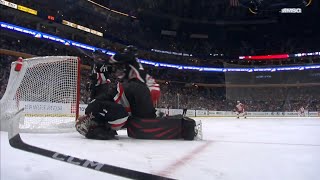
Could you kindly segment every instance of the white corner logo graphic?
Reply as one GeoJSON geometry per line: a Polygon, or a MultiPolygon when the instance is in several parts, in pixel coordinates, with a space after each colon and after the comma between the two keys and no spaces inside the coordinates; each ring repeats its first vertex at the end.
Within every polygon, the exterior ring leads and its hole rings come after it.
{"type": "Polygon", "coordinates": [[[286,14],[301,13],[302,13],[302,9],[300,8],[282,8],[280,12],[281,13],[286,14]]]}

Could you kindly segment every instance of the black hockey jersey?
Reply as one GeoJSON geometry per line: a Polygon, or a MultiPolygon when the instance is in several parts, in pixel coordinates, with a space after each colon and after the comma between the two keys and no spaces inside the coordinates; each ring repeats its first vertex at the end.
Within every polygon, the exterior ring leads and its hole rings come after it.
{"type": "Polygon", "coordinates": [[[117,54],[110,57],[110,61],[108,61],[112,64],[115,64],[124,65],[125,77],[123,78],[129,80],[133,79],[136,79],[144,83],[146,83],[146,76],[147,74],[144,69],[142,65],[137,59],[135,56],[124,54],[117,54]]]}

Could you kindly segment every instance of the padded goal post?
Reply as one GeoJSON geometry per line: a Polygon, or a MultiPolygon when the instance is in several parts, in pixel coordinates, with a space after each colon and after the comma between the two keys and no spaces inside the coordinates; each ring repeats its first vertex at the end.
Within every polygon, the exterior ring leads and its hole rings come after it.
{"type": "Polygon", "coordinates": [[[38,57],[16,61],[12,63],[8,84],[5,93],[0,102],[0,118],[2,126],[8,126],[13,117],[16,113],[21,111],[23,115],[19,116],[19,129],[23,132],[58,132],[69,131],[74,128],[75,121],[79,114],[80,88],[80,60],[78,57],[66,56],[49,56],[45,57],[38,57]]]}

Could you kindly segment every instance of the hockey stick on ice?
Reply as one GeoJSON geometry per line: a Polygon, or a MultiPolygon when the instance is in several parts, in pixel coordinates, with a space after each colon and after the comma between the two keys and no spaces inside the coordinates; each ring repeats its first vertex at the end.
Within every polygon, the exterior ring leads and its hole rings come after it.
{"type": "Polygon", "coordinates": [[[54,159],[83,167],[106,173],[107,173],[123,177],[133,179],[139,179],[144,180],[142,179],[150,180],[148,179],[159,180],[169,180],[170,178],[160,176],[133,170],[101,163],[84,159],[79,158],[45,149],[30,145],[26,143],[22,140],[18,131],[19,129],[19,117],[24,109],[22,109],[18,112],[17,112],[10,123],[9,132],[9,142],[12,147],[25,151],[54,159]]]}

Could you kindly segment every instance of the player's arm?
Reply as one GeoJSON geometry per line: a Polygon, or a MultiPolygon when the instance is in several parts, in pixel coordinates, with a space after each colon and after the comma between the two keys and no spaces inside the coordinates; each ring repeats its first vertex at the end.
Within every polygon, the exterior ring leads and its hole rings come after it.
{"type": "Polygon", "coordinates": [[[107,122],[110,126],[112,129],[117,130],[121,128],[126,122],[128,117],[128,114],[123,106],[112,101],[98,100],[94,100],[96,101],[91,102],[86,109],[85,112],[86,115],[93,116],[95,121],[99,124],[103,124],[107,122]]]}
{"type": "Polygon", "coordinates": [[[91,72],[89,76],[90,80],[90,83],[86,86],[89,88],[87,88],[90,92],[90,98],[93,99],[100,98],[98,99],[103,99],[107,98],[105,96],[109,93],[107,93],[111,87],[110,73],[111,73],[111,67],[106,60],[102,60],[100,57],[98,60],[94,60],[93,64],[91,64],[91,72]]]}

